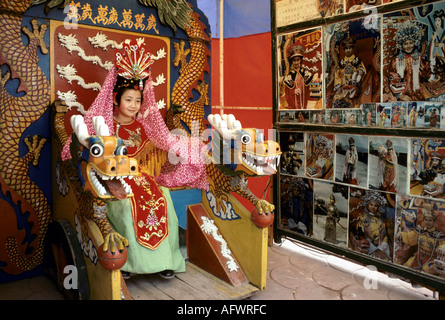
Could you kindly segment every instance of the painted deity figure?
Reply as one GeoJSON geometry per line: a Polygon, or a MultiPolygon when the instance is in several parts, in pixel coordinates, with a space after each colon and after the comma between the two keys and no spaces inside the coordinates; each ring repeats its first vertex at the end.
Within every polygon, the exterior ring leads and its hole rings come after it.
{"type": "Polygon", "coordinates": [[[290,72],[284,77],[285,95],[286,101],[289,109],[306,109],[308,100],[308,96],[310,92],[309,87],[308,87],[313,77],[311,73],[304,68],[303,63],[304,53],[305,49],[303,45],[295,44],[288,49],[287,58],[290,65],[290,72]]]}

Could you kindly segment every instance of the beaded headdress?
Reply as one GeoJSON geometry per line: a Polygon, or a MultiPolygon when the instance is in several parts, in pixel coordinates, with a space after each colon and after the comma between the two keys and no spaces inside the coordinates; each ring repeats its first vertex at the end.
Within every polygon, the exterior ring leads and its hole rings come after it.
{"type": "Polygon", "coordinates": [[[366,191],[364,195],[362,197],[362,205],[366,208],[368,207],[367,206],[370,202],[374,202],[378,204],[378,210],[382,215],[385,211],[385,206],[386,208],[387,201],[381,194],[375,191],[366,191]]]}
{"type": "MultiPolygon", "coordinates": [[[[169,187],[189,186],[193,188],[208,189],[208,182],[205,168],[207,148],[198,137],[190,137],[172,134],[166,125],[156,103],[150,67],[153,61],[149,52],[145,50],[141,42],[128,42],[124,47],[124,52],[116,53],[116,66],[109,71],[100,91],[93,103],[84,116],[84,121],[87,126],[89,135],[95,135],[92,119],[95,116],[103,116],[106,124],[109,129],[110,135],[114,135],[113,109],[114,91],[119,84],[116,80],[121,77],[128,80],[135,80],[139,82],[139,89],[141,89],[144,80],[142,104],[136,120],[142,125],[149,140],[158,148],[169,152],[174,150],[177,157],[176,163],[167,162],[164,166],[161,173],[156,179],[162,186],[169,187]]],[[[62,150],[62,160],[70,159],[70,151],[69,147],[71,140],[71,136],[62,150]]]]}
{"type": "Polygon", "coordinates": [[[396,40],[397,48],[402,51],[402,45],[405,41],[410,40],[414,41],[415,48],[418,48],[420,44],[421,40],[421,30],[418,25],[413,22],[409,21],[406,21],[399,26],[397,31],[394,37],[395,42],[396,40]]]}
{"type": "Polygon", "coordinates": [[[151,53],[146,49],[142,41],[138,40],[124,43],[122,51],[116,51],[116,64],[118,75],[124,78],[123,82],[117,86],[129,86],[133,84],[133,82],[139,82],[139,89],[143,90],[143,80],[149,77],[151,72],[150,67],[154,61],[151,57],[151,53]]]}

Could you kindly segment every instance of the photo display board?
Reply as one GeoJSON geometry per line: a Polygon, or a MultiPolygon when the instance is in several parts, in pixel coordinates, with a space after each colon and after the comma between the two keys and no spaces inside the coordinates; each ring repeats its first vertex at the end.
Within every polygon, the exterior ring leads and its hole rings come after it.
{"type": "Polygon", "coordinates": [[[422,4],[410,1],[361,3],[350,1],[308,1],[276,0],[271,2],[274,70],[274,129],[283,152],[278,173],[275,178],[274,193],[277,210],[274,232],[276,242],[285,235],[331,251],[438,288],[443,291],[445,287],[445,17],[445,1],[422,4]]]}

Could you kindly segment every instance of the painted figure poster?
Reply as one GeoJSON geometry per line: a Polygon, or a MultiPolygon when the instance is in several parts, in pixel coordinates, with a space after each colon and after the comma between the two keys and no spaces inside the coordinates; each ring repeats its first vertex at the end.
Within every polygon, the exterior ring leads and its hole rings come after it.
{"type": "Polygon", "coordinates": [[[391,125],[391,120],[392,104],[390,103],[377,103],[376,106],[376,126],[381,127],[390,127],[391,125]]]}
{"type": "Polygon", "coordinates": [[[343,124],[343,110],[339,109],[327,109],[329,110],[325,110],[325,123],[334,125],[343,124]]]}
{"type": "Polygon", "coordinates": [[[391,127],[397,128],[398,127],[405,127],[406,125],[407,113],[407,104],[404,102],[393,102],[391,108],[391,127]]]}
{"type": "Polygon", "coordinates": [[[407,108],[408,117],[407,126],[410,127],[423,127],[425,126],[424,121],[424,115],[425,111],[424,102],[414,101],[416,102],[408,102],[408,110],[407,108]]]}
{"type": "Polygon", "coordinates": [[[278,37],[278,44],[279,52],[278,56],[279,102],[279,109],[323,109],[322,88],[322,59],[321,28],[317,28],[284,35],[278,37]]]}
{"type": "Polygon", "coordinates": [[[373,136],[369,138],[369,188],[390,192],[394,192],[407,193],[408,180],[407,175],[408,142],[406,138],[402,138],[381,136],[373,136]]]}
{"type": "Polygon", "coordinates": [[[444,44],[445,34],[444,29],[445,5],[442,1],[434,4],[425,5],[402,11],[384,14],[382,19],[383,29],[383,94],[382,101],[439,101],[445,98],[445,57],[444,44]]]}
{"type": "Polygon", "coordinates": [[[420,272],[445,278],[445,203],[442,201],[437,201],[418,197],[402,196],[398,196],[397,200],[396,223],[396,228],[394,248],[394,262],[420,272]]]}
{"type": "Polygon", "coordinates": [[[349,199],[349,224],[348,228],[349,234],[349,238],[348,245],[352,250],[366,254],[379,259],[392,262],[393,256],[395,205],[395,194],[355,188],[351,187],[349,199]]]}
{"type": "Polygon", "coordinates": [[[324,114],[324,110],[314,110],[316,111],[311,111],[310,116],[310,123],[315,124],[324,124],[325,117],[324,114]]]}
{"type": "Polygon", "coordinates": [[[363,114],[361,110],[359,109],[346,109],[344,110],[343,111],[343,123],[346,124],[353,126],[355,125],[362,126],[363,124],[363,114]]]}
{"type": "Polygon", "coordinates": [[[335,181],[341,182],[366,188],[368,187],[368,136],[360,135],[337,134],[336,137],[336,156],[335,154],[336,164],[335,181]]]}
{"type": "Polygon", "coordinates": [[[362,111],[363,123],[364,126],[375,126],[376,124],[376,104],[372,103],[365,103],[360,105],[360,107],[362,111]]]}
{"type": "Polygon", "coordinates": [[[324,41],[326,48],[326,57],[325,62],[326,77],[325,81],[326,87],[325,92],[326,108],[359,108],[361,103],[380,102],[380,43],[379,18],[373,19],[361,19],[337,23],[326,27],[324,34],[324,41]]]}
{"type": "Polygon", "coordinates": [[[309,179],[305,179],[297,177],[285,176],[280,176],[280,206],[281,206],[279,223],[281,227],[307,236],[312,236],[313,232],[312,226],[313,204],[313,181],[309,179]]]}
{"type": "Polygon", "coordinates": [[[314,208],[313,237],[339,246],[346,247],[347,243],[348,205],[349,190],[348,186],[320,181],[318,180],[314,180],[314,208]]]}
{"type": "Polygon", "coordinates": [[[290,174],[300,176],[304,176],[304,132],[280,132],[280,143],[281,149],[283,153],[280,159],[280,172],[286,174],[290,174]]]}
{"type": "Polygon", "coordinates": [[[306,176],[313,178],[318,178],[328,180],[333,180],[334,172],[334,157],[335,153],[334,144],[335,137],[334,134],[320,133],[314,133],[308,132],[306,139],[306,176]]]}
{"type": "Polygon", "coordinates": [[[424,126],[427,128],[436,128],[436,129],[440,128],[441,122],[441,116],[442,102],[432,102],[426,101],[428,102],[424,102],[425,113],[424,116],[424,126]]]}
{"type": "Polygon", "coordinates": [[[413,195],[445,199],[444,185],[445,181],[445,172],[443,162],[444,157],[445,159],[445,140],[441,139],[436,139],[420,138],[420,139],[411,139],[410,162],[410,190],[409,194],[413,195]]]}

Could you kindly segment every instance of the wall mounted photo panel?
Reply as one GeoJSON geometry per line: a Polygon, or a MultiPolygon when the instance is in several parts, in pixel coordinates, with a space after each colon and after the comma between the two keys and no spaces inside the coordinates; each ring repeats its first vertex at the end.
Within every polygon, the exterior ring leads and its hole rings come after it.
{"type": "Polygon", "coordinates": [[[326,109],[333,108],[359,108],[362,103],[380,102],[380,38],[379,19],[375,18],[371,24],[369,19],[361,19],[341,22],[329,25],[324,29],[325,59],[325,91],[326,109]]]}
{"type": "Polygon", "coordinates": [[[370,136],[369,139],[369,188],[390,192],[407,193],[408,177],[408,170],[407,166],[408,160],[408,142],[406,138],[402,138],[383,136],[370,136]]]}
{"type": "Polygon", "coordinates": [[[310,236],[313,234],[312,220],[313,210],[313,180],[289,176],[280,176],[280,210],[279,225],[280,227],[303,235],[310,236]]]}
{"type": "Polygon", "coordinates": [[[444,157],[445,159],[445,140],[441,139],[433,139],[423,138],[415,139],[415,138],[411,140],[410,153],[410,164],[409,168],[410,172],[410,189],[409,194],[413,195],[443,199],[445,199],[444,185],[445,181],[445,172],[443,162],[444,157]]]}
{"type": "Polygon", "coordinates": [[[322,86],[322,37],[321,28],[316,28],[278,36],[278,72],[279,109],[293,110],[296,109],[323,109],[322,86]]]}
{"type": "Polygon", "coordinates": [[[395,194],[388,193],[371,190],[360,189],[351,187],[349,201],[349,224],[348,228],[349,232],[348,244],[349,248],[355,251],[366,254],[378,259],[393,262],[393,256],[395,205],[395,194]]]}
{"type": "Polygon", "coordinates": [[[334,177],[335,138],[334,134],[320,133],[315,133],[307,132],[306,141],[306,177],[324,179],[333,181],[334,177]]]}
{"type": "Polygon", "coordinates": [[[314,205],[313,228],[313,237],[316,239],[347,248],[347,242],[348,210],[349,186],[315,180],[314,181],[314,205]]]}
{"type": "Polygon", "coordinates": [[[394,253],[394,262],[420,272],[445,278],[445,202],[417,197],[405,196],[398,196],[397,201],[394,253]]]}
{"type": "Polygon", "coordinates": [[[444,12],[445,6],[444,2],[437,3],[416,7],[406,10],[384,14],[382,20],[383,28],[383,76],[382,80],[383,90],[383,102],[394,101],[421,101],[430,100],[434,101],[443,100],[445,96],[445,60],[444,41],[445,37],[444,26],[445,16],[444,12]]]}
{"type": "Polygon", "coordinates": [[[343,134],[336,134],[336,150],[335,161],[336,165],[335,180],[336,181],[366,188],[368,187],[368,152],[369,148],[368,143],[368,136],[343,134]]]}

